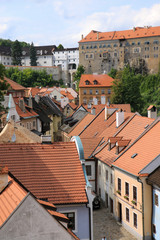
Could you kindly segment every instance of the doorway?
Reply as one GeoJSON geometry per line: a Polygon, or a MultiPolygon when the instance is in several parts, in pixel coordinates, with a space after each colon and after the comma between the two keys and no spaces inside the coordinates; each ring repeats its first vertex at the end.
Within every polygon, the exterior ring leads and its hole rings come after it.
{"type": "Polygon", "coordinates": [[[118,203],[118,218],[119,218],[118,220],[121,224],[122,222],[122,205],[119,201],[118,203]]]}
{"type": "Polygon", "coordinates": [[[108,195],[109,194],[105,193],[105,203],[107,209],[108,207],[108,195]]]}
{"type": "Polygon", "coordinates": [[[113,200],[114,199],[110,198],[110,212],[113,213],[113,200]]]}

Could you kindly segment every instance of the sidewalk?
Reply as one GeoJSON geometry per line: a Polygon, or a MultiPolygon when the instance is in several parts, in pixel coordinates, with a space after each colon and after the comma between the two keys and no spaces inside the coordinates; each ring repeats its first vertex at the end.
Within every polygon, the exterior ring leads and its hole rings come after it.
{"type": "Polygon", "coordinates": [[[133,236],[124,229],[121,225],[117,223],[113,216],[109,213],[109,210],[103,207],[101,209],[95,210],[93,212],[93,224],[94,232],[93,230],[94,240],[100,240],[105,236],[107,240],[137,240],[133,236]]]}

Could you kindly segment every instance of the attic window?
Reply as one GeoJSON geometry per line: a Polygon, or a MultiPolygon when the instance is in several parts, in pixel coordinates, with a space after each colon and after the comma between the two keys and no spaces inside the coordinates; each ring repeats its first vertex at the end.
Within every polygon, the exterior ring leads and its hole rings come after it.
{"type": "Polygon", "coordinates": [[[130,157],[132,158],[134,158],[139,154],[135,153],[130,157]]]}
{"type": "Polygon", "coordinates": [[[93,81],[94,85],[97,85],[98,81],[96,80],[93,81]]]}
{"type": "Polygon", "coordinates": [[[87,80],[85,81],[86,85],[89,85],[90,81],[89,83],[89,80],[87,80]]]}

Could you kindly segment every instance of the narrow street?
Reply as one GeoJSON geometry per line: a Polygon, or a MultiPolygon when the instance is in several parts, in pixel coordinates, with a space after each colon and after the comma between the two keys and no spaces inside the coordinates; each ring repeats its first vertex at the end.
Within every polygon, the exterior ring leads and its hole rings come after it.
{"type": "Polygon", "coordinates": [[[109,210],[103,207],[100,207],[102,208],[93,211],[93,222],[94,230],[93,234],[94,236],[94,240],[101,240],[105,235],[106,239],[107,240],[136,240],[136,238],[134,237],[124,229],[121,225],[117,223],[113,216],[109,213],[109,210]]]}

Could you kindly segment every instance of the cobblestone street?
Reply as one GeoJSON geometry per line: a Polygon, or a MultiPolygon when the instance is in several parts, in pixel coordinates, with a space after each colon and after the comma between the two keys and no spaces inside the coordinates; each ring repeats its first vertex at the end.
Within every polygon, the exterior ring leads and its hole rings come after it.
{"type": "Polygon", "coordinates": [[[103,207],[101,209],[95,210],[93,212],[93,222],[94,230],[93,232],[94,236],[94,240],[100,240],[105,236],[107,240],[137,240],[133,236],[124,229],[121,225],[117,223],[113,216],[109,213],[109,210],[103,207]]]}

